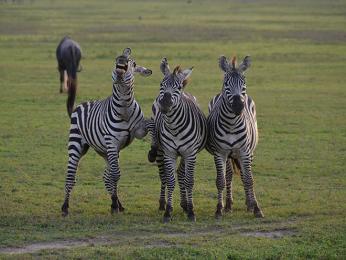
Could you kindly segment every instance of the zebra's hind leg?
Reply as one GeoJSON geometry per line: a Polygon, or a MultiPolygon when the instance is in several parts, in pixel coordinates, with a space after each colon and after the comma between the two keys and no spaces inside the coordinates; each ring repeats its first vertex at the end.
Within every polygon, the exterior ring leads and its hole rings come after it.
{"type": "Polygon", "coordinates": [[[79,162],[81,158],[88,150],[89,146],[84,142],[82,137],[76,125],[72,124],[75,118],[72,118],[72,123],[70,131],[68,146],[68,155],[69,157],[68,162],[66,179],[65,184],[65,199],[61,209],[64,217],[68,215],[69,201],[70,195],[75,184],[75,178],[79,162]]]}
{"type": "Polygon", "coordinates": [[[180,192],[180,205],[185,213],[189,212],[188,211],[186,194],[185,183],[185,163],[183,158],[181,158],[181,159],[177,173],[180,192]]]}
{"type": "Polygon", "coordinates": [[[216,168],[217,174],[216,181],[216,185],[218,192],[218,201],[216,209],[215,216],[219,220],[222,216],[223,202],[223,195],[222,195],[224,187],[225,187],[225,164],[226,158],[220,155],[214,155],[214,160],[216,168]]]}
{"type": "Polygon", "coordinates": [[[185,183],[184,183],[186,191],[187,197],[187,209],[188,219],[191,221],[195,222],[196,221],[195,212],[194,214],[193,196],[194,176],[196,157],[196,155],[192,155],[185,159],[185,183]]]}
{"type": "Polygon", "coordinates": [[[158,165],[160,181],[161,181],[160,197],[159,202],[159,209],[160,211],[164,211],[166,207],[166,187],[167,185],[164,170],[163,154],[160,150],[157,156],[157,160],[156,160],[158,165]]]}
{"type": "Polygon", "coordinates": [[[233,199],[232,192],[232,181],[233,173],[231,161],[233,159],[228,159],[226,162],[226,202],[225,209],[224,207],[225,212],[231,212],[232,210],[233,199]]]}
{"type": "Polygon", "coordinates": [[[64,71],[59,65],[58,69],[59,71],[60,87],[59,92],[61,93],[63,92],[64,76],[64,71]]]}
{"type": "Polygon", "coordinates": [[[166,179],[164,173],[164,172],[163,154],[161,150],[158,150],[157,156],[156,159],[159,172],[160,182],[161,180],[161,186],[159,202],[159,209],[160,211],[164,211],[166,206],[166,201],[165,197],[166,191],[166,179]]]}
{"type": "Polygon", "coordinates": [[[166,208],[163,219],[163,222],[166,223],[171,221],[173,209],[173,204],[172,202],[173,198],[173,194],[175,186],[175,178],[174,173],[175,175],[176,161],[176,157],[173,158],[165,155],[164,158],[164,170],[168,192],[167,193],[167,203],[166,208]]]}
{"type": "Polygon", "coordinates": [[[253,211],[255,217],[259,218],[263,218],[265,216],[260,208],[255,195],[254,188],[254,184],[251,166],[252,159],[250,156],[246,156],[241,158],[241,166],[242,168],[241,173],[241,177],[244,187],[246,198],[246,202],[248,210],[249,211],[253,211]]]}

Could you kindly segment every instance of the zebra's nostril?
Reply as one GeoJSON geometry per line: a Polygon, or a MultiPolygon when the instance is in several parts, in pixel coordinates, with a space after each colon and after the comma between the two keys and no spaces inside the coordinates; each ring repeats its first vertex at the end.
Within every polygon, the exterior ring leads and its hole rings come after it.
{"type": "Polygon", "coordinates": [[[233,112],[237,115],[240,115],[242,111],[244,108],[244,101],[243,103],[242,99],[240,95],[235,95],[233,98],[232,108],[233,112]]]}
{"type": "Polygon", "coordinates": [[[162,105],[168,105],[168,106],[172,104],[172,95],[169,93],[164,93],[164,94],[160,102],[162,105]]]}
{"type": "Polygon", "coordinates": [[[163,98],[164,100],[171,99],[171,94],[167,92],[165,93],[164,94],[163,98]]]}

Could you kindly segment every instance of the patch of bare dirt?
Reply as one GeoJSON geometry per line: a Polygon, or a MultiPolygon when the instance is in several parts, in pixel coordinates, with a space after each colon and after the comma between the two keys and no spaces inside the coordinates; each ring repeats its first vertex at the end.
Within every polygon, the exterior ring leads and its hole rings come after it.
{"type": "Polygon", "coordinates": [[[243,236],[252,237],[263,237],[267,238],[278,239],[287,236],[291,236],[297,233],[293,230],[287,229],[280,229],[282,230],[266,231],[259,231],[249,232],[245,232],[239,233],[243,236]]]}
{"type": "Polygon", "coordinates": [[[40,242],[34,243],[21,247],[14,247],[0,248],[0,254],[15,254],[34,253],[43,250],[65,249],[69,249],[77,247],[85,247],[109,245],[122,245],[127,243],[136,244],[139,246],[146,248],[166,248],[174,246],[169,240],[176,238],[187,238],[199,236],[205,236],[212,237],[216,235],[222,235],[239,234],[243,236],[256,237],[264,237],[276,239],[286,236],[290,236],[297,233],[294,229],[286,228],[288,224],[291,225],[296,221],[289,220],[282,222],[262,223],[261,226],[268,226],[274,229],[270,231],[245,231],[251,228],[255,228],[251,225],[233,225],[228,227],[222,226],[210,226],[186,232],[169,230],[169,228],[160,233],[146,232],[129,232],[106,235],[88,239],[64,240],[59,240],[48,242],[40,242]]]}

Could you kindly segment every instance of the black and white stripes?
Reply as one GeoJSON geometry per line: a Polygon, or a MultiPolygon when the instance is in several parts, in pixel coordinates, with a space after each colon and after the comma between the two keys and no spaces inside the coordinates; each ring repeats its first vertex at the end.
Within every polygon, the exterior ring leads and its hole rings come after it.
{"type": "Polygon", "coordinates": [[[131,143],[134,138],[141,138],[146,135],[146,131],[144,117],[140,107],[134,98],[133,88],[134,86],[134,73],[138,72],[142,75],[147,76],[151,75],[151,70],[136,65],[135,61],[130,58],[131,48],[126,48],[121,56],[117,57],[115,67],[112,73],[113,83],[113,88],[112,95],[105,99],[83,103],[76,107],[71,116],[71,122],[68,149],[69,158],[68,163],[65,190],[65,199],[62,210],[64,216],[68,214],[69,200],[72,189],[75,183],[75,177],[79,161],[86,152],[90,146],[106,160],[106,168],[103,176],[106,188],[112,198],[111,213],[125,210],[118,199],[117,190],[117,184],[120,177],[119,160],[119,151],[131,143]]]}
{"type": "MultiPolygon", "coordinates": [[[[224,80],[221,92],[213,98],[209,104],[209,115],[207,119],[196,102],[196,98],[184,91],[188,80],[192,72],[193,68],[182,70],[177,66],[172,73],[165,57],[159,66],[164,77],[160,84],[159,94],[156,98],[152,107],[153,114],[150,120],[145,120],[140,107],[134,98],[133,88],[135,71],[145,76],[151,75],[151,70],[136,65],[135,61],[130,56],[131,50],[127,47],[121,56],[117,57],[115,67],[112,73],[113,84],[112,95],[105,99],[83,103],[76,107],[71,115],[71,122],[68,149],[68,161],[65,191],[65,199],[62,209],[64,217],[68,214],[69,201],[71,192],[75,183],[76,173],[80,159],[91,147],[104,158],[106,165],[103,176],[105,186],[112,200],[111,209],[112,213],[125,210],[118,198],[118,182],[120,178],[119,157],[120,150],[129,145],[135,138],[143,138],[149,130],[152,138],[151,150],[148,155],[149,162],[157,161],[161,185],[159,209],[164,211],[163,221],[168,222],[172,219],[173,205],[173,196],[176,174],[180,190],[180,205],[190,221],[195,221],[193,194],[196,158],[198,153],[205,147],[213,155],[216,168],[217,206],[215,216],[219,219],[222,215],[222,210],[231,211],[233,202],[232,191],[232,180],[234,172],[239,172],[244,186],[247,207],[257,217],[264,217],[256,198],[251,166],[258,138],[255,103],[246,93],[245,71],[250,65],[250,57],[245,57],[242,63],[237,67],[235,57],[230,64],[223,55],[219,61],[220,68],[224,71],[224,80]],[[226,205],[223,207],[223,191],[226,186],[226,205]],[[180,160],[177,168],[178,156],[180,160]]],[[[73,105],[68,109],[72,111],[73,105]]]]}
{"type": "Polygon", "coordinates": [[[256,115],[255,104],[252,100],[246,93],[246,86],[244,72],[250,65],[250,57],[247,56],[237,69],[234,57],[230,65],[224,55],[220,59],[220,68],[225,72],[223,86],[221,93],[214,97],[209,104],[210,113],[207,119],[209,133],[207,145],[207,150],[213,155],[217,173],[216,184],[218,192],[218,201],[216,213],[216,217],[221,217],[222,213],[223,203],[222,193],[225,186],[227,191],[225,211],[230,211],[233,203],[232,194],[232,176],[235,171],[240,171],[241,177],[245,189],[247,209],[253,211],[256,217],[264,217],[256,198],[254,191],[251,166],[253,158],[253,153],[257,144],[258,137],[256,115]]]}
{"type": "Polygon", "coordinates": [[[177,173],[180,190],[181,201],[180,205],[187,214],[190,220],[195,221],[195,216],[193,206],[193,200],[192,195],[194,183],[194,172],[197,153],[204,148],[207,136],[206,123],[206,118],[198,106],[194,97],[189,94],[184,92],[184,88],[193,69],[182,70],[177,66],[171,74],[166,58],[161,61],[161,70],[165,78],[161,81],[160,92],[153,106],[153,110],[154,114],[153,118],[154,122],[154,142],[153,147],[157,146],[158,150],[156,159],[158,164],[161,181],[160,209],[164,209],[165,203],[165,189],[167,186],[167,203],[163,219],[165,223],[171,220],[173,207],[173,193],[175,186],[175,175],[177,158],[181,157],[177,173]]]}

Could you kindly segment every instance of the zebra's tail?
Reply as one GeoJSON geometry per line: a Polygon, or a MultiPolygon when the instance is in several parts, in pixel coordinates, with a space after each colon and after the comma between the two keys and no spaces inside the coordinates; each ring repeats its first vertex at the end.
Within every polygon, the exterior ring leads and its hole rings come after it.
{"type": "Polygon", "coordinates": [[[71,57],[71,65],[67,72],[68,74],[68,79],[67,83],[68,87],[67,109],[67,112],[70,118],[73,110],[76,95],[77,83],[77,62],[75,52],[74,54],[75,49],[72,47],[70,47],[71,57]]]}
{"type": "Polygon", "coordinates": [[[232,158],[230,159],[231,161],[232,166],[233,170],[232,168],[234,174],[239,175],[240,175],[240,163],[238,159],[234,159],[232,158]]]}

